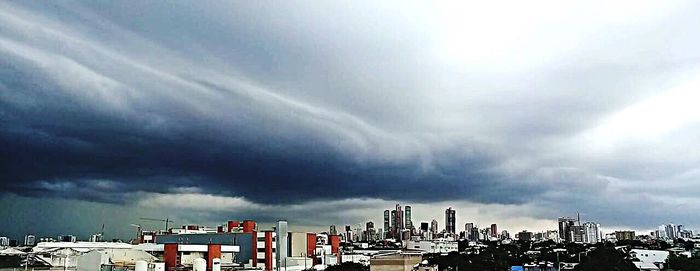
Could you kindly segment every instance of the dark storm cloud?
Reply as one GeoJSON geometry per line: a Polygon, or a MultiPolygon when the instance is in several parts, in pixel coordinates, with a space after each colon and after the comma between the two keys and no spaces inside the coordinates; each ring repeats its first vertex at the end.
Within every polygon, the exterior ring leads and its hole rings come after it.
{"type": "MultiPolygon", "coordinates": [[[[453,201],[518,205],[536,219],[579,211],[593,213],[604,223],[646,223],[642,212],[623,212],[638,205],[635,196],[668,208],[690,206],[699,200],[685,191],[700,187],[697,177],[698,152],[692,150],[700,114],[689,101],[694,100],[700,43],[696,4],[653,5],[635,4],[608,5],[532,3],[507,9],[488,3],[439,3],[311,2],[253,3],[219,2],[92,2],[3,2],[0,9],[0,189],[31,198],[57,197],[127,205],[142,194],[154,199],[175,195],[211,201],[206,195],[235,199],[242,196],[249,204],[268,204],[245,212],[268,220],[280,215],[268,206],[303,204],[322,199],[382,199],[427,203],[453,201]],[[657,195],[645,189],[651,184],[658,186],[671,179],[657,195]]],[[[683,216],[658,208],[648,215],[660,220],[683,216]]],[[[295,214],[309,216],[305,206],[295,214]]]]}
{"type": "MultiPolygon", "coordinates": [[[[446,151],[432,169],[422,169],[418,161],[363,162],[340,152],[326,140],[303,130],[294,130],[294,124],[283,123],[279,116],[254,112],[250,106],[239,104],[238,113],[250,119],[240,123],[221,122],[175,112],[168,107],[182,105],[151,101],[146,112],[119,114],[60,95],[61,86],[53,84],[49,79],[27,73],[28,67],[6,65],[2,68],[3,88],[12,92],[12,97],[3,101],[2,113],[4,125],[1,133],[4,187],[6,191],[37,196],[75,197],[99,201],[118,202],[124,199],[117,194],[140,190],[162,192],[181,186],[203,186],[206,192],[240,195],[264,202],[293,202],[322,198],[356,197],[361,196],[395,198],[406,197],[418,200],[426,200],[432,197],[422,191],[408,188],[431,182],[439,183],[430,190],[447,198],[468,197],[489,182],[491,177],[481,169],[489,165],[488,158],[481,154],[466,154],[446,151]],[[165,121],[157,127],[150,126],[141,116],[155,113],[165,121]],[[108,180],[114,187],[90,187],[93,180],[108,180]],[[30,106],[20,102],[29,100],[30,106]]],[[[227,91],[216,86],[197,82],[202,86],[223,93],[227,91]]],[[[230,99],[246,98],[229,95],[230,99]]]]}

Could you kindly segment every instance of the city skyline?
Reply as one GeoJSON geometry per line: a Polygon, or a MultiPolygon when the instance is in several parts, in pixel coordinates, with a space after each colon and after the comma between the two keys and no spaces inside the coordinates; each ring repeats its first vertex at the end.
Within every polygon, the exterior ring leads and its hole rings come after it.
{"type": "MultiPolygon", "coordinates": [[[[374,228],[383,228],[383,210],[393,210],[398,202],[409,206],[412,226],[435,220],[445,229],[445,208],[456,210],[455,232],[470,222],[483,228],[495,223],[498,230],[508,229],[512,233],[558,228],[558,217],[579,214],[607,230],[657,231],[660,224],[679,223],[690,229],[700,229],[700,167],[700,137],[700,93],[700,2],[688,2],[592,4],[587,1],[495,4],[475,2],[302,2],[59,2],[1,1],[0,6],[0,207],[0,236],[77,234],[86,238],[106,225],[106,232],[121,238],[131,236],[140,218],[169,218],[176,224],[219,224],[228,217],[245,217],[267,226],[285,218],[297,230],[319,231],[374,221],[374,228]]],[[[406,224],[406,216],[395,221],[406,224]]]]}

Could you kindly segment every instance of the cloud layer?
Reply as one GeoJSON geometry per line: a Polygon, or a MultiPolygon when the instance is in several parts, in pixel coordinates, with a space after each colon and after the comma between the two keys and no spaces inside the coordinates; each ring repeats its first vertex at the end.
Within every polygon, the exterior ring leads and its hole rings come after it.
{"type": "Polygon", "coordinates": [[[689,215],[698,211],[700,198],[689,191],[700,189],[698,139],[700,112],[694,102],[699,99],[700,49],[700,6],[692,2],[635,2],[613,4],[541,2],[520,6],[451,2],[427,6],[423,3],[357,2],[214,3],[69,2],[51,3],[0,3],[0,179],[4,200],[76,201],[128,209],[146,206],[178,213],[182,220],[217,221],[197,214],[203,201],[213,206],[210,216],[229,214],[218,210],[233,207],[240,214],[272,222],[284,208],[317,210],[312,212],[295,211],[306,227],[361,221],[344,221],[341,217],[380,220],[379,210],[399,201],[419,206],[427,220],[450,204],[464,208],[465,220],[502,220],[513,227],[536,227],[545,219],[581,212],[591,219],[614,227],[649,228],[668,221],[700,227],[700,220],[689,215]],[[176,209],[162,202],[193,203],[176,209]],[[470,211],[481,206],[494,213],[470,211]]]}

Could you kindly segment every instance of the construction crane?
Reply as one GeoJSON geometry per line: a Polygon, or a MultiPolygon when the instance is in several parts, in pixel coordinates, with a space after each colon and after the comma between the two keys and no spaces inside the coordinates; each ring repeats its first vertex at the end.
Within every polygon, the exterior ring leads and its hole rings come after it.
{"type": "Polygon", "coordinates": [[[139,219],[149,221],[154,221],[165,222],[165,232],[167,232],[168,231],[170,222],[174,222],[174,221],[169,219],[169,218],[164,219],[154,218],[143,218],[143,217],[139,219]]]}
{"type": "Polygon", "coordinates": [[[141,225],[139,224],[130,224],[131,227],[133,227],[137,228],[137,232],[135,241],[138,242],[137,240],[139,240],[141,236],[141,225]]]}

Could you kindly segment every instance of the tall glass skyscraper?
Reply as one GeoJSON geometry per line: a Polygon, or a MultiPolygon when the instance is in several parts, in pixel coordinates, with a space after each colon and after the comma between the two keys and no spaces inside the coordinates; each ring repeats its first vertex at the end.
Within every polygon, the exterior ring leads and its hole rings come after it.
{"type": "Polygon", "coordinates": [[[410,230],[411,229],[413,228],[411,217],[411,206],[405,206],[405,228],[410,230]]]}

